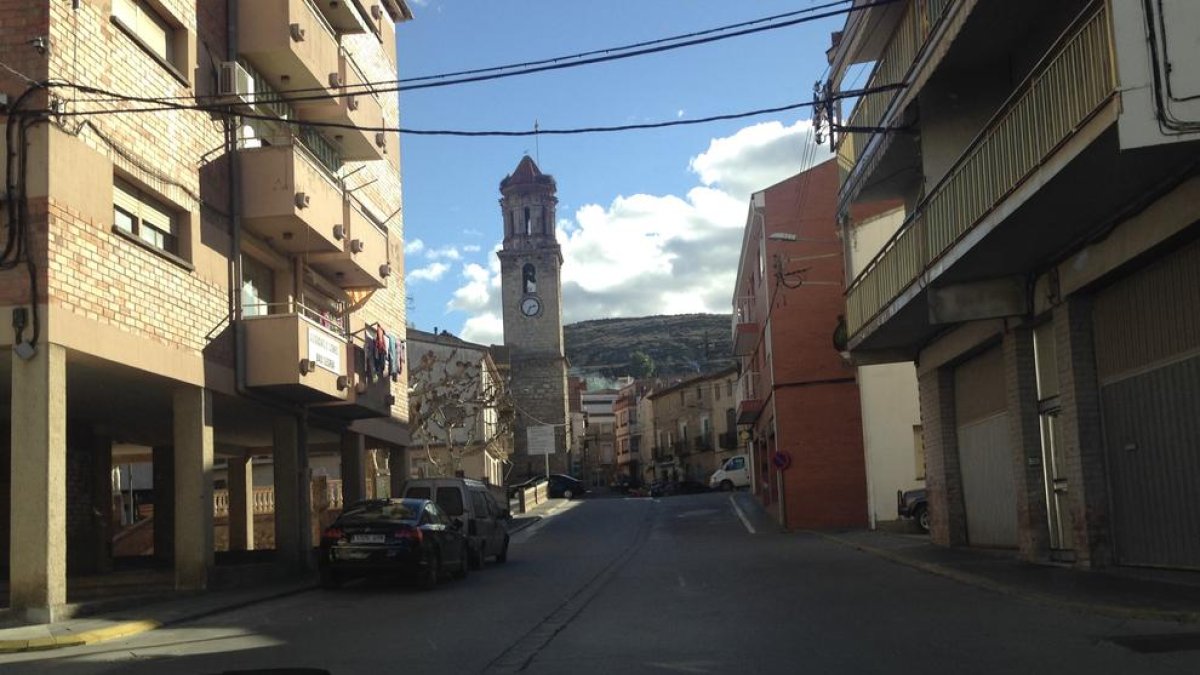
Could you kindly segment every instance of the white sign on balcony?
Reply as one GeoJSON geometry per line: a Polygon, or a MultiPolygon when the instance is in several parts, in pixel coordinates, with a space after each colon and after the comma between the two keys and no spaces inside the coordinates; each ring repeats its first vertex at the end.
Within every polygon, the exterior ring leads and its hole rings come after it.
{"type": "Polygon", "coordinates": [[[308,327],[308,358],[316,365],[337,374],[342,374],[342,356],[341,351],[342,343],[334,337],[315,327],[308,327]]]}

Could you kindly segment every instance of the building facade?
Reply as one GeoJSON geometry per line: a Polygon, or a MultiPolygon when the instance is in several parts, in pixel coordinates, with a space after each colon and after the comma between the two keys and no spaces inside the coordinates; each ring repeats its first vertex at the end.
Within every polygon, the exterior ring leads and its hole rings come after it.
{"type": "Polygon", "coordinates": [[[6,523],[0,553],[9,571],[10,607],[34,621],[53,619],[67,601],[66,576],[112,569],[113,447],[123,447],[154,465],[154,557],[174,571],[177,588],[205,589],[214,567],[212,475],[215,457],[228,462],[232,547],[249,548],[253,541],[251,457],[269,455],[274,465],[276,558],[288,569],[303,569],[310,557],[308,455],[319,451],[339,455],[348,498],[361,497],[367,448],[398,454],[407,442],[407,403],[401,363],[405,318],[398,134],[398,100],[357,85],[396,79],[396,25],[412,17],[402,0],[331,4],[284,0],[233,3],[196,0],[85,0],[73,3],[26,0],[0,2],[0,51],[14,72],[0,72],[11,135],[4,170],[8,232],[24,251],[19,269],[8,249],[0,273],[0,306],[12,331],[0,332],[0,344],[12,348],[0,371],[11,384],[0,449],[0,522],[6,523]],[[129,96],[164,97],[164,106],[129,100],[129,96]]]}
{"type": "Polygon", "coordinates": [[[1195,412],[1200,391],[1200,244],[1200,178],[1196,173],[1200,108],[1195,93],[1197,45],[1180,36],[1200,21],[1200,6],[1190,3],[979,1],[958,3],[915,1],[854,13],[831,53],[832,90],[842,89],[852,64],[876,62],[867,86],[878,89],[844,117],[855,132],[836,139],[842,175],[838,206],[853,228],[853,206],[873,199],[898,199],[905,204],[904,222],[847,288],[848,348],[857,362],[916,363],[933,539],[943,545],[1013,548],[1028,560],[1059,560],[1096,568],[1113,564],[1200,568],[1200,503],[1193,488],[1200,476],[1195,450],[1200,444],[1195,412]],[[889,133],[903,126],[916,133],[889,133]]]}
{"type": "Polygon", "coordinates": [[[488,347],[463,340],[444,331],[434,334],[410,328],[407,332],[409,366],[408,371],[411,443],[407,455],[407,476],[412,477],[458,476],[479,480],[492,485],[503,485],[512,446],[512,409],[507,386],[488,347]]]}
{"type": "Polygon", "coordinates": [[[838,165],[832,159],[752,195],[744,234],[733,300],[734,353],[741,359],[736,423],[750,435],[753,489],[771,514],[786,528],[861,527],[867,523],[865,466],[860,398],[855,371],[841,356],[834,340],[843,306],[843,250],[837,234],[835,214],[838,165]]]}
{"type": "Polygon", "coordinates": [[[705,483],[720,464],[737,450],[735,419],[736,401],[734,389],[737,378],[736,367],[693,377],[669,386],[660,386],[647,396],[653,406],[652,429],[654,468],[654,480],[687,480],[705,483]]]}
{"type": "Polygon", "coordinates": [[[569,465],[569,446],[567,373],[562,324],[561,270],[562,256],[555,229],[556,185],[552,176],[542,173],[530,157],[524,156],[514,171],[500,183],[504,238],[500,252],[504,339],[510,359],[511,388],[517,412],[515,431],[514,473],[518,478],[544,472],[544,459],[528,454],[528,430],[539,427],[550,427],[554,435],[554,454],[549,458],[552,472],[566,472],[569,465]]]}

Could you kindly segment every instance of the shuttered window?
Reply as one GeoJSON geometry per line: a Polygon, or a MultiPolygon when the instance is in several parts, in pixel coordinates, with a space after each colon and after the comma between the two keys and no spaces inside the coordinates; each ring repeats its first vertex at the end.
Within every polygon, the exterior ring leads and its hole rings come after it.
{"type": "Polygon", "coordinates": [[[176,67],[180,65],[176,62],[175,39],[175,28],[143,0],[113,0],[113,16],[124,29],[132,34],[145,48],[164,62],[176,67]]]}
{"type": "Polygon", "coordinates": [[[114,227],[138,238],[150,246],[175,255],[179,255],[177,219],[168,208],[124,181],[116,180],[114,184],[114,227]]]}

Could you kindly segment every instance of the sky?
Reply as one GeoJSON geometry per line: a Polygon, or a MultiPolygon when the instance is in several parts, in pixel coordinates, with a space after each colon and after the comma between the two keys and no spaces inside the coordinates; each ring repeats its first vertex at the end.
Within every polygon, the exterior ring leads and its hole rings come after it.
{"type": "MultiPolygon", "coordinates": [[[[565,324],[589,319],[703,312],[729,313],[750,195],[829,157],[828,145],[814,147],[808,108],[784,113],[699,125],[609,134],[523,138],[456,138],[403,135],[402,150],[406,278],[410,325],[423,330],[446,330],[485,345],[503,342],[497,251],[502,237],[498,184],[528,152],[558,185],[557,236],[563,251],[563,300],[565,324]]],[[[401,127],[416,129],[511,130],[613,125],[705,117],[811,101],[813,83],[825,76],[830,33],[843,27],[844,15],[765,32],[626,60],[470,84],[404,92],[400,96],[401,127]]],[[[409,0],[416,19],[397,28],[399,75],[404,78],[527,61],[640,42],[756,19],[823,4],[813,0],[735,2],[707,0],[616,0],[606,3],[554,0],[409,0]]]]}

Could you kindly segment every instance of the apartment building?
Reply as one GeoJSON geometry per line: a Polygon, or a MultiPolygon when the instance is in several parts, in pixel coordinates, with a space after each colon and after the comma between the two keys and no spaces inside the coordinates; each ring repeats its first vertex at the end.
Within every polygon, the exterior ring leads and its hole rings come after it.
{"type": "Polygon", "coordinates": [[[584,422],[583,449],[584,479],[594,486],[608,485],[615,479],[617,467],[616,458],[616,417],[613,408],[618,397],[617,389],[581,390],[580,396],[584,422]]]}
{"type": "Polygon", "coordinates": [[[397,96],[356,86],[396,80],[396,25],[412,17],[403,0],[353,0],[349,2],[177,0],[0,1],[0,82],[7,128],[4,204],[8,239],[22,248],[6,249],[0,272],[0,311],[13,330],[0,333],[12,356],[0,361],[9,411],[0,425],[0,522],[6,523],[0,558],[7,566],[11,609],[37,622],[53,619],[68,600],[66,577],[111,570],[113,448],[153,463],[155,554],[181,589],[205,589],[214,569],[212,467],[217,457],[227,460],[232,548],[252,545],[252,456],[273,459],[276,558],[286,569],[302,569],[311,558],[307,456],[324,451],[339,455],[346,500],[363,495],[363,458],[369,447],[397,457],[407,443],[407,402],[402,361],[405,318],[399,150],[397,96]]]}
{"type": "Polygon", "coordinates": [[[867,522],[864,456],[860,396],[854,368],[841,356],[834,340],[843,310],[843,248],[838,236],[835,216],[838,164],[831,159],[752,195],[745,228],[732,301],[734,354],[740,359],[736,423],[749,434],[753,492],[784,528],[861,527],[867,522]]]}
{"type": "Polygon", "coordinates": [[[639,415],[640,401],[648,393],[648,385],[645,381],[636,380],[624,386],[618,391],[618,396],[613,405],[614,417],[614,431],[616,450],[617,476],[636,484],[640,484],[642,477],[641,448],[643,441],[643,427],[639,415]]]}
{"type": "Polygon", "coordinates": [[[478,480],[494,485],[502,485],[513,446],[513,406],[505,382],[488,347],[463,340],[445,331],[431,333],[411,328],[407,330],[410,437],[407,466],[409,477],[459,476],[478,480]]]}
{"type": "Polygon", "coordinates": [[[1200,409],[1200,178],[1197,174],[1200,127],[1195,26],[1200,24],[1200,4],[1089,0],[964,0],[909,0],[854,12],[831,50],[831,91],[869,88],[853,109],[833,117],[850,130],[836,138],[841,174],[839,213],[852,230],[855,206],[869,200],[898,199],[906,205],[903,223],[853,279],[847,290],[847,347],[857,363],[916,363],[933,539],[943,545],[1013,548],[1025,559],[1073,561],[1080,566],[1200,567],[1200,554],[1196,409],[1200,409]]]}
{"type": "Polygon", "coordinates": [[[656,480],[692,480],[706,483],[709,476],[736,448],[736,426],[734,418],[736,407],[734,387],[737,377],[736,368],[731,368],[686,379],[669,386],[656,388],[648,397],[653,407],[653,454],[656,480]]]}

